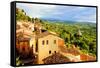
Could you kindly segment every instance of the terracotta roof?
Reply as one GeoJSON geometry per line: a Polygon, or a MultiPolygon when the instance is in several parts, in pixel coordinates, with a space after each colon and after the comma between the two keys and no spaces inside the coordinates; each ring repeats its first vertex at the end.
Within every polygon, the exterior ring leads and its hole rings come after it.
{"type": "Polygon", "coordinates": [[[89,55],[83,54],[81,54],[80,57],[81,60],[84,61],[95,61],[97,59],[94,57],[89,55]]]}
{"type": "Polygon", "coordinates": [[[69,58],[66,57],[59,53],[56,53],[48,57],[43,59],[45,65],[46,64],[51,64],[54,63],[52,64],[57,63],[64,63],[71,62],[69,58]]]}
{"type": "Polygon", "coordinates": [[[21,33],[29,35],[33,34],[33,32],[31,30],[27,29],[18,29],[17,31],[16,29],[16,34],[20,34],[21,33]]]}
{"type": "Polygon", "coordinates": [[[51,35],[58,36],[55,34],[53,34],[47,31],[43,32],[42,32],[36,35],[35,37],[38,38],[42,38],[46,36],[51,35]]]}
{"type": "Polygon", "coordinates": [[[78,50],[75,48],[69,48],[67,51],[67,52],[72,54],[73,55],[79,55],[80,54],[79,50],[78,50]]]}
{"type": "Polygon", "coordinates": [[[59,46],[60,51],[64,52],[65,53],[69,53],[76,56],[76,55],[80,55],[80,51],[76,48],[67,48],[64,46],[59,46]]]}
{"type": "Polygon", "coordinates": [[[30,38],[20,37],[21,38],[16,38],[16,40],[21,41],[26,41],[30,40],[30,38]]]}

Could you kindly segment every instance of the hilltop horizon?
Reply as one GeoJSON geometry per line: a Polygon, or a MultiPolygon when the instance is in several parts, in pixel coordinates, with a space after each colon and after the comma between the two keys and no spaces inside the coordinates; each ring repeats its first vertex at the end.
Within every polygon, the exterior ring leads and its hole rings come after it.
{"type": "Polygon", "coordinates": [[[71,21],[86,22],[91,22],[96,23],[96,8],[94,7],[87,7],[73,6],[66,6],[52,5],[48,5],[34,4],[30,4],[24,3],[26,4],[22,3],[24,4],[17,3],[17,8],[23,9],[26,13],[26,14],[32,18],[32,17],[36,17],[44,19],[52,19],[64,21],[71,21]]]}

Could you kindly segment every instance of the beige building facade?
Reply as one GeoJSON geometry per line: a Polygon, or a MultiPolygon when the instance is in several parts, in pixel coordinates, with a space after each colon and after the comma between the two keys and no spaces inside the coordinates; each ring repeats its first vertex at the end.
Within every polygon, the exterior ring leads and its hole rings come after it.
{"type": "Polygon", "coordinates": [[[58,41],[61,40],[63,41],[64,40],[55,35],[51,34],[50,35],[49,33],[45,35],[44,33],[44,36],[39,37],[38,35],[38,38],[34,37],[30,40],[30,47],[34,46],[33,47],[33,51],[36,55],[37,53],[37,64],[43,64],[43,61],[42,60],[47,57],[53,54],[54,53],[55,53],[59,52],[58,45],[58,41]]]}

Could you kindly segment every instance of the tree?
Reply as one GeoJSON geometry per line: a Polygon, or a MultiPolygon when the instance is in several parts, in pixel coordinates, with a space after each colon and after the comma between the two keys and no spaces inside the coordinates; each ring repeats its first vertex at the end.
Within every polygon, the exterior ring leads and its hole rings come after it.
{"type": "Polygon", "coordinates": [[[32,23],[34,23],[34,18],[32,18],[32,23]]]}
{"type": "Polygon", "coordinates": [[[84,43],[86,42],[81,41],[79,44],[80,48],[82,49],[89,50],[89,47],[84,43]]]}
{"type": "Polygon", "coordinates": [[[89,50],[95,51],[96,50],[96,46],[94,42],[90,42],[89,45],[89,50]]]}
{"type": "Polygon", "coordinates": [[[27,17],[28,19],[26,20],[31,21],[31,19],[28,15],[27,17]]]}

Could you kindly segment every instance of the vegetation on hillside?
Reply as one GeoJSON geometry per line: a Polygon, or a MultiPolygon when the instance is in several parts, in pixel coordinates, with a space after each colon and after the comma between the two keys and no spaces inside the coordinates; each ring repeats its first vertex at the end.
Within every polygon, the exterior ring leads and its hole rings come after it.
{"type": "Polygon", "coordinates": [[[31,18],[28,16],[26,14],[23,9],[20,13],[18,10],[19,9],[16,9],[17,13],[16,11],[16,18],[17,20],[30,21],[33,23],[34,23],[34,19],[39,19],[41,24],[42,24],[43,28],[43,29],[57,33],[59,36],[59,38],[60,36],[63,40],[64,38],[65,44],[67,47],[72,47],[70,46],[74,45],[80,49],[82,53],[88,54],[91,55],[96,56],[96,40],[97,42],[96,37],[96,24],[94,23],[80,23],[76,22],[71,24],[68,22],[60,22],[62,21],[58,22],[60,21],[56,22],[58,21],[55,22],[41,19],[37,18],[31,18]],[[81,34],[81,35],[78,33],[80,30],[81,34]]]}
{"type": "Polygon", "coordinates": [[[43,21],[43,28],[44,26],[46,30],[56,32],[59,36],[60,37],[64,39],[65,41],[66,46],[70,47],[73,43],[75,46],[80,48],[80,49],[83,53],[87,53],[95,56],[96,54],[96,24],[94,23],[80,23],[68,24],[67,22],[65,23],[61,23],[63,22],[59,23],[55,22],[57,23],[53,22],[43,21]],[[83,34],[79,36],[78,33],[79,29],[80,31],[80,32],[83,34]]]}

